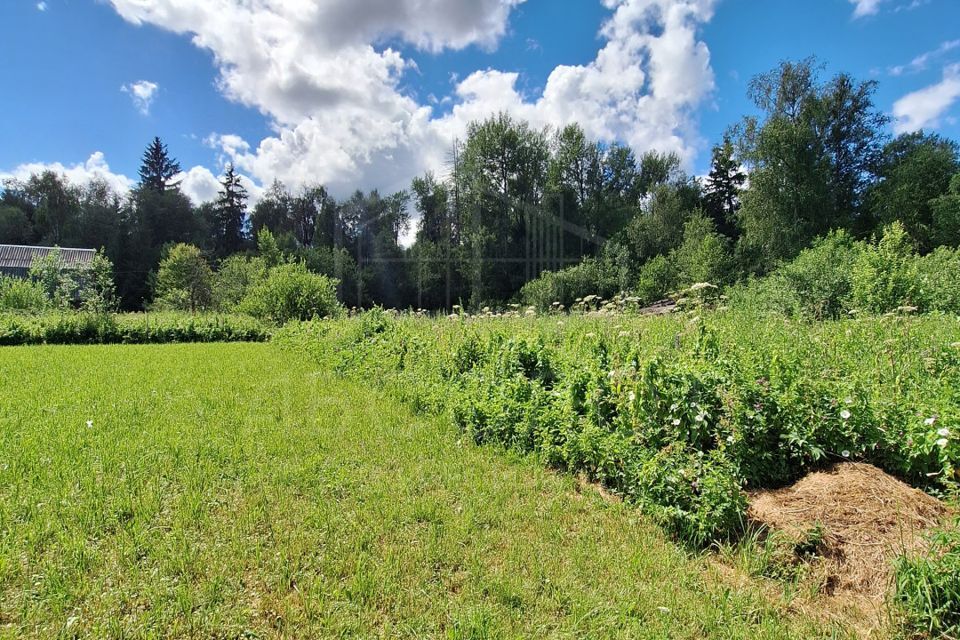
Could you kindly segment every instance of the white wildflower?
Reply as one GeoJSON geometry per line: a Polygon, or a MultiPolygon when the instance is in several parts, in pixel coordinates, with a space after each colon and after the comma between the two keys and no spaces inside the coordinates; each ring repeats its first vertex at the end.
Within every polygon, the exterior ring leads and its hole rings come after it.
{"type": "Polygon", "coordinates": [[[936,445],[940,447],[941,449],[946,448],[948,444],[948,440],[946,438],[942,438],[936,441],[936,445]]]}
{"type": "Polygon", "coordinates": [[[681,420],[678,418],[674,418],[672,421],[672,425],[674,426],[678,426],[681,424],[681,420]]]}
{"type": "Polygon", "coordinates": [[[843,450],[841,453],[841,455],[845,458],[849,458],[850,456],[850,451],[848,450],[843,450]]]}
{"type": "Polygon", "coordinates": [[[948,438],[950,437],[950,433],[949,429],[945,428],[942,428],[937,431],[937,435],[938,435],[943,438],[948,438]]]}
{"type": "Polygon", "coordinates": [[[92,428],[93,426],[93,422],[92,420],[88,420],[86,421],[86,425],[88,428],[92,428]]]}
{"type": "Polygon", "coordinates": [[[849,420],[852,414],[849,410],[843,409],[845,410],[841,411],[840,415],[843,420],[849,420]]]}
{"type": "Polygon", "coordinates": [[[934,416],[928,418],[924,420],[924,424],[928,426],[932,426],[934,425],[936,421],[936,417],[934,416]]]}
{"type": "Polygon", "coordinates": [[[634,402],[636,400],[636,396],[635,392],[631,392],[633,391],[629,392],[628,397],[630,402],[634,402]]]}
{"type": "Polygon", "coordinates": [[[696,422],[703,422],[705,419],[705,414],[701,413],[695,417],[696,422]]]}

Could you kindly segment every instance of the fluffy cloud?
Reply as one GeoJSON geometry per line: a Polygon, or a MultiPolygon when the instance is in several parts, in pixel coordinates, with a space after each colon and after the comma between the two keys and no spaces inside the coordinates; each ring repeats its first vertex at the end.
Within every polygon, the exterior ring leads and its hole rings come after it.
{"type": "MultiPolygon", "coordinates": [[[[96,151],[84,162],[69,166],[58,163],[46,163],[36,162],[22,164],[9,171],[0,171],[0,183],[9,179],[26,181],[33,175],[41,174],[45,171],[51,171],[64,176],[71,184],[84,186],[95,179],[106,182],[117,194],[124,195],[136,186],[137,181],[125,175],[112,172],[102,152],[96,151]]],[[[175,176],[174,181],[179,182],[180,190],[197,205],[216,199],[220,186],[221,176],[216,176],[206,167],[196,166],[175,176]]],[[[248,206],[254,206],[262,196],[264,190],[247,176],[241,175],[241,181],[249,194],[248,206]]]]}
{"type": "Polygon", "coordinates": [[[953,104],[960,100],[960,63],[945,67],[943,74],[943,78],[940,82],[911,93],[901,98],[894,103],[893,112],[895,119],[894,128],[897,133],[911,132],[924,128],[934,128],[939,126],[940,121],[953,104]]]}
{"type": "MultiPolygon", "coordinates": [[[[204,166],[196,166],[187,171],[182,172],[174,177],[173,181],[179,184],[179,188],[183,194],[189,197],[194,204],[200,204],[216,200],[220,189],[223,176],[217,176],[204,166]]],[[[246,176],[240,175],[241,183],[248,193],[248,207],[253,208],[262,196],[264,189],[259,186],[246,176]]]]}
{"type": "Polygon", "coordinates": [[[102,152],[96,151],[84,163],[80,163],[70,166],[66,166],[60,163],[28,163],[22,164],[7,172],[0,171],[0,181],[11,179],[25,181],[32,175],[42,173],[49,170],[65,176],[71,184],[85,185],[95,178],[104,181],[115,191],[122,194],[127,192],[135,185],[135,181],[123,175],[112,172],[102,152]]]}
{"type": "Polygon", "coordinates": [[[314,181],[326,183],[336,194],[357,187],[403,188],[416,173],[441,167],[454,138],[462,137],[469,122],[503,110],[539,125],[581,122],[590,135],[608,140],[623,140],[640,149],[676,150],[691,159],[699,144],[692,111],[714,88],[708,47],[697,38],[699,26],[711,19],[715,0],[602,0],[613,15],[602,28],[603,46],[590,64],[557,67],[549,77],[542,95],[530,98],[519,91],[516,73],[490,69],[471,73],[453,88],[453,109],[442,117],[404,92],[399,83],[415,62],[383,44],[394,37],[430,53],[469,46],[493,47],[507,31],[510,11],[523,0],[211,0],[200,4],[189,0],[110,0],[120,15],[135,24],[150,23],[177,33],[190,34],[195,45],[212,52],[218,68],[220,89],[227,98],[259,109],[270,119],[276,134],[254,144],[226,134],[212,138],[226,158],[263,183],[279,178],[293,185],[314,181]]]}
{"type": "Polygon", "coordinates": [[[159,86],[156,82],[141,80],[136,82],[130,83],[122,86],[121,91],[129,94],[134,105],[143,116],[149,115],[150,108],[152,104],[159,86]]]}

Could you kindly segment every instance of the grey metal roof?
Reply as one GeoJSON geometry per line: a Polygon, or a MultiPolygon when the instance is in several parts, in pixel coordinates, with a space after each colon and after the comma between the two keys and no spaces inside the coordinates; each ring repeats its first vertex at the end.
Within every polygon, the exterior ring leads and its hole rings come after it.
{"type": "MultiPolygon", "coordinates": [[[[47,247],[12,245],[0,245],[0,269],[19,270],[29,270],[35,260],[47,256],[55,247],[47,247]]],[[[96,253],[94,249],[60,248],[60,258],[65,267],[84,267],[90,264],[96,253]]]]}

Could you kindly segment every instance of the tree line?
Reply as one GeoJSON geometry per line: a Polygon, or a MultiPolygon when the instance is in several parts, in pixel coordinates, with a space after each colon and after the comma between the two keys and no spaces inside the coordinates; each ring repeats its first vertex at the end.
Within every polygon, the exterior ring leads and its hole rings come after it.
{"type": "Polygon", "coordinates": [[[115,266],[117,291],[124,308],[142,308],[156,297],[158,265],[176,244],[191,245],[217,271],[234,255],[255,255],[265,248],[256,239],[267,237],[267,249],[339,281],[338,295],[347,306],[448,309],[457,304],[478,307],[522,298],[532,300],[634,291],[650,301],[684,284],[707,281],[722,285],[768,273],[795,258],[817,238],[839,229],[860,240],[878,236],[884,227],[897,221],[919,254],[960,245],[960,150],[956,142],[923,131],[890,137],[887,117],[874,105],[875,81],[859,81],[844,73],[825,79],[815,59],[786,63],[751,80],[748,92],[759,113],[733,125],[713,149],[710,174],[701,180],[686,173],[677,154],[650,151],[639,154],[627,146],[590,140],[579,125],[540,130],[502,113],[470,125],[465,139],[453,145],[444,174],[418,176],[407,190],[385,196],[374,190],[337,200],[320,184],[293,189],[275,181],[252,209],[238,174],[228,165],[216,201],[194,206],[174,181],[181,169],[161,140],[155,139],[143,153],[138,184],[128,195],[115,194],[103,180],[73,186],[52,171],[5,183],[0,198],[0,242],[101,248],[115,266]],[[409,231],[415,232],[411,247],[400,242],[409,231]]]}

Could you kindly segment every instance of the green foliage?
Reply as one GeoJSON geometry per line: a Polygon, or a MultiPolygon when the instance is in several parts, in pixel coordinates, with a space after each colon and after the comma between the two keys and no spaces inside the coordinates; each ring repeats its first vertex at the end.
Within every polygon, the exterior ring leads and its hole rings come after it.
{"type": "Polygon", "coordinates": [[[295,262],[278,266],[270,270],[265,278],[252,286],[238,308],[255,317],[281,325],[292,320],[307,320],[315,318],[334,317],[340,314],[342,309],[336,295],[337,281],[326,276],[310,272],[303,263],[295,262]]]}
{"type": "Polygon", "coordinates": [[[960,147],[954,142],[938,136],[916,132],[901,135],[886,145],[877,169],[878,182],[870,188],[868,199],[872,214],[880,224],[889,225],[898,220],[922,251],[928,251],[938,244],[956,244],[957,238],[953,233],[949,202],[933,203],[949,192],[951,179],[960,169],[960,147]]]}
{"type": "Polygon", "coordinates": [[[257,236],[257,246],[258,252],[264,263],[267,268],[272,268],[281,264],[284,259],[283,254],[275,237],[268,227],[264,226],[260,230],[257,236]]]}
{"type": "Polygon", "coordinates": [[[79,292],[74,270],[66,267],[63,262],[59,248],[55,247],[52,251],[41,257],[34,260],[29,271],[29,278],[37,283],[52,306],[61,309],[69,308],[79,292]]]}
{"type": "Polygon", "coordinates": [[[525,304],[534,306],[541,311],[556,310],[556,302],[568,309],[577,299],[592,295],[607,297],[616,294],[617,280],[610,267],[604,261],[588,258],[580,264],[553,272],[548,271],[541,274],[538,278],[527,283],[520,291],[520,296],[525,304]]]}
{"type": "Polygon", "coordinates": [[[861,251],[853,268],[853,306],[860,311],[878,313],[885,313],[915,302],[916,273],[912,241],[904,226],[899,222],[895,222],[884,229],[883,235],[875,245],[868,245],[861,251]]]}
{"type": "Polygon", "coordinates": [[[280,331],[277,339],[288,348],[335,360],[341,374],[390,386],[418,411],[447,412],[471,440],[534,455],[551,466],[586,475],[639,504],[679,538],[698,546],[736,535],[742,529],[744,506],[741,488],[778,487],[833,461],[858,460],[873,463],[918,485],[934,485],[947,492],[954,486],[960,450],[950,428],[960,416],[954,380],[960,373],[960,329],[952,318],[884,317],[804,324],[732,312],[701,311],[696,322],[677,318],[584,318],[573,315],[558,323],[555,318],[481,321],[466,317],[434,322],[398,317],[380,311],[342,322],[293,325],[280,331]]]}
{"type": "Polygon", "coordinates": [[[18,207],[0,203],[0,243],[9,244],[22,244],[28,242],[33,232],[32,226],[29,219],[24,211],[18,207]]]}
{"type": "Polygon", "coordinates": [[[854,241],[850,234],[842,230],[831,232],[827,236],[816,239],[811,247],[802,251],[795,259],[781,266],[766,278],[750,280],[729,293],[734,308],[752,308],[756,310],[777,312],[787,316],[814,320],[835,319],[844,315],[850,310],[853,282],[853,271],[863,245],[854,241]]]}
{"type": "Polygon", "coordinates": [[[673,259],[662,255],[658,255],[643,265],[640,269],[635,293],[640,299],[642,304],[649,304],[663,299],[678,289],[680,279],[673,259]]]}
{"type": "Polygon", "coordinates": [[[209,308],[212,303],[213,272],[198,247],[181,243],[171,247],[160,264],[157,275],[154,307],[163,310],[177,310],[195,312],[209,308]]]}
{"type": "Polygon", "coordinates": [[[921,257],[915,257],[913,273],[915,282],[912,288],[913,295],[912,300],[922,312],[939,312],[960,314],[960,250],[946,247],[939,247],[931,253],[921,257]]]}
{"type": "Polygon", "coordinates": [[[51,303],[45,291],[39,282],[31,279],[24,279],[0,275],[0,311],[39,312],[50,309],[51,303]]]}
{"type": "Polygon", "coordinates": [[[642,462],[637,478],[639,504],[671,533],[698,546],[717,541],[743,529],[746,499],[741,489],[741,480],[735,466],[728,457],[717,449],[706,454],[700,450],[686,448],[681,445],[669,445],[642,462]]]}
{"type": "Polygon", "coordinates": [[[676,266],[678,281],[681,286],[687,286],[697,283],[707,282],[720,286],[732,282],[734,275],[734,265],[728,239],[717,232],[713,220],[700,213],[695,213],[684,225],[683,240],[680,246],[672,253],[671,258],[676,266]]]}
{"type": "Polygon", "coordinates": [[[772,277],[779,280],[787,292],[786,297],[797,316],[819,320],[839,317],[849,309],[849,301],[852,291],[852,273],[862,247],[846,231],[831,231],[827,236],[815,240],[810,248],[802,250],[797,258],[777,269],[772,277]]]}
{"type": "Polygon", "coordinates": [[[237,315],[209,315],[174,313],[127,314],[74,313],[48,313],[31,315],[0,313],[0,345],[9,346],[44,344],[146,344],[150,343],[264,341],[270,334],[264,324],[250,317],[237,315]]]}
{"type": "MultiPolygon", "coordinates": [[[[212,288],[213,296],[213,307],[220,311],[230,312],[235,310],[253,287],[260,283],[267,275],[267,259],[263,257],[250,257],[242,255],[233,255],[223,261],[214,276],[212,288]]],[[[261,234],[270,232],[266,231],[261,234]]]]}
{"type": "Polygon", "coordinates": [[[933,220],[933,238],[934,244],[955,247],[960,247],[960,172],[951,178],[949,193],[940,196],[930,201],[933,220]]]}
{"type": "Polygon", "coordinates": [[[96,313],[107,313],[115,311],[117,307],[116,290],[114,276],[113,263],[99,250],[92,259],[90,266],[77,274],[80,308],[84,311],[96,313]]]}
{"type": "Polygon", "coordinates": [[[960,636],[960,529],[955,527],[938,532],[933,538],[931,547],[927,553],[915,557],[902,556],[897,560],[895,574],[895,600],[903,613],[908,631],[928,634],[932,637],[950,638],[960,636]]]}

